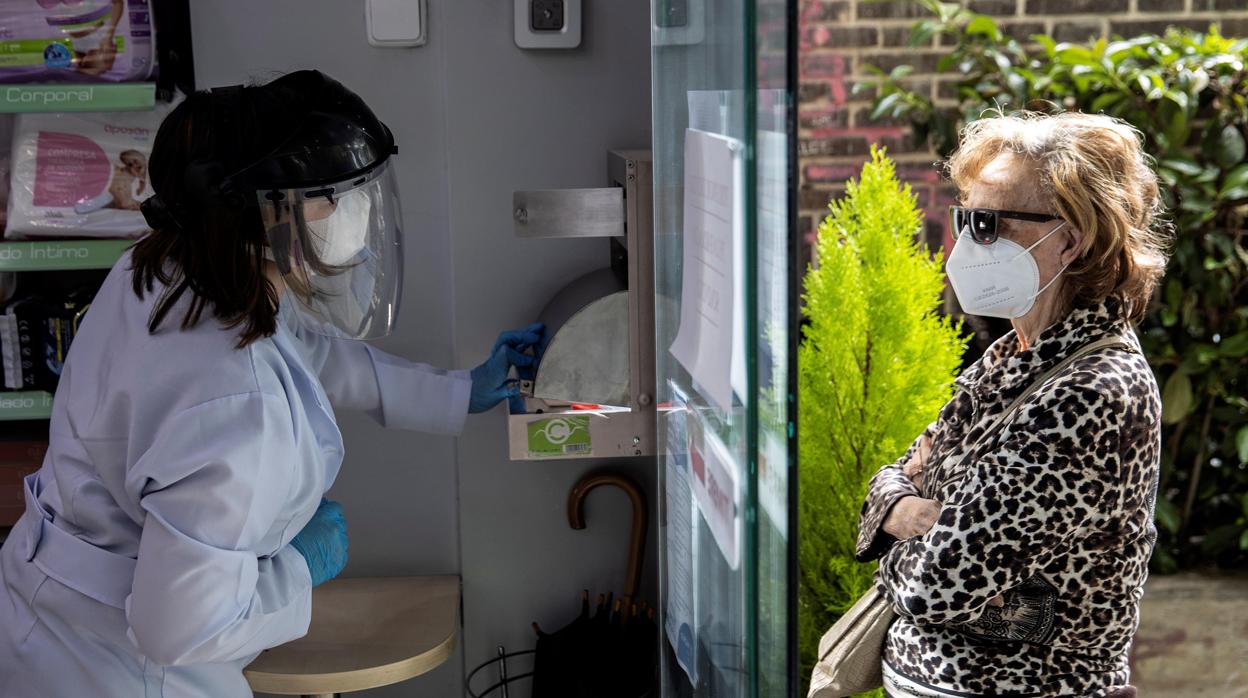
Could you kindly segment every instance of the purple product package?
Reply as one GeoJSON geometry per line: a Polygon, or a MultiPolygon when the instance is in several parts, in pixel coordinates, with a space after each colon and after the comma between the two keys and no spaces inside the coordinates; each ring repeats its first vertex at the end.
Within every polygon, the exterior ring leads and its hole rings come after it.
{"type": "Polygon", "coordinates": [[[0,0],[0,83],[91,82],[120,82],[143,81],[152,77],[156,59],[154,31],[149,0],[0,0]]]}

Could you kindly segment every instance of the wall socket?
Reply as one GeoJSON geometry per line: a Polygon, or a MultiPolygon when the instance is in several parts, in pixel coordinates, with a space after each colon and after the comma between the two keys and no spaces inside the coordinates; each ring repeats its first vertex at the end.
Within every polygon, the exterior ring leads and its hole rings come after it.
{"type": "Polygon", "coordinates": [[[514,0],[514,22],[515,42],[518,47],[525,49],[571,49],[580,46],[582,30],[582,0],[514,0]]]}

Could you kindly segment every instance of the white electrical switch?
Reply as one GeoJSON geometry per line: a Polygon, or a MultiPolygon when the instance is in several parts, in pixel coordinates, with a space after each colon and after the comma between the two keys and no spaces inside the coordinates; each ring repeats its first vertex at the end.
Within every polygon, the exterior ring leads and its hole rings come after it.
{"type": "Polygon", "coordinates": [[[369,44],[379,47],[410,47],[423,45],[427,42],[425,0],[366,0],[366,20],[369,44]]]}

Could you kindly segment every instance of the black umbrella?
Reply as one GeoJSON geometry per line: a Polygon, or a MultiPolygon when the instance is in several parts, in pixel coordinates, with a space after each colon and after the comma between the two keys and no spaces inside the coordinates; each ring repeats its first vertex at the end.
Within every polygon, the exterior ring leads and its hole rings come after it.
{"type": "Polygon", "coordinates": [[[571,624],[553,633],[545,633],[534,623],[538,638],[534,670],[533,698],[644,698],[657,693],[657,656],[658,634],[654,610],[644,603],[636,603],[647,525],[646,501],[639,486],[630,478],[613,474],[596,474],[582,479],[571,491],[568,502],[569,525],[576,530],[585,529],[583,502],[590,491],[605,484],[623,489],[631,500],[633,511],[626,583],[621,597],[599,596],[596,613],[591,619],[588,591],[581,592],[581,613],[571,624]]]}

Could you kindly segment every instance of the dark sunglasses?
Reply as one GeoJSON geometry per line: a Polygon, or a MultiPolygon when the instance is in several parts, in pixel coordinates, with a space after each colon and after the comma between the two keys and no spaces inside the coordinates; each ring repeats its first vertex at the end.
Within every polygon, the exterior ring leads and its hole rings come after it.
{"type": "Polygon", "coordinates": [[[953,237],[956,241],[963,229],[968,227],[975,242],[986,245],[994,243],[999,238],[999,219],[1022,220],[1032,222],[1045,222],[1063,220],[1059,217],[1045,214],[981,208],[967,208],[959,206],[950,206],[949,211],[953,237]]]}

